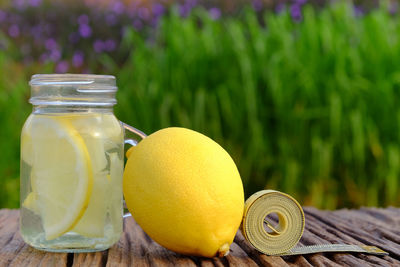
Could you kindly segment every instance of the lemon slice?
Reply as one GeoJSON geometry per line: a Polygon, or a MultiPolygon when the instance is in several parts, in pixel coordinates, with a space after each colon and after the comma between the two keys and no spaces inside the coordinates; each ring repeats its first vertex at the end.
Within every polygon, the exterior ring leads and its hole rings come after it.
{"type": "Polygon", "coordinates": [[[86,114],[83,115],[71,117],[71,122],[81,135],[87,147],[91,161],[94,174],[93,185],[93,193],[90,198],[87,209],[79,221],[71,231],[75,232],[86,237],[103,237],[106,220],[107,210],[107,202],[110,185],[106,170],[108,164],[106,156],[104,140],[108,137],[104,133],[104,129],[102,129],[102,119],[104,117],[100,114],[86,114]]]}
{"type": "Polygon", "coordinates": [[[32,176],[37,178],[32,179],[32,187],[36,192],[37,208],[41,216],[42,221],[45,234],[47,240],[52,240],[64,234],[75,226],[86,210],[92,192],[93,182],[93,176],[92,165],[87,148],[82,138],[66,117],[60,116],[52,116],[38,115],[32,123],[31,135],[33,150],[33,155],[32,159],[33,163],[32,176]]]}
{"type": "Polygon", "coordinates": [[[40,214],[39,213],[37,205],[37,197],[36,193],[32,192],[30,192],[27,196],[23,202],[22,206],[30,210],[36,214],[40,214]]]}
{"type": "MultiPolygon", "coordinates": [[[[115,188],[118,188],[118,182],[121,184],[123,165],[122,159],[117,163],[115,159],[116,153],[110,153],[109,150],[113,151],[117,144],[122,142],[122,130],[118,121],[113,115],[105,114],[90,113],[70,117],[70,121],[73,125],[80,133],[87,147],[91,161],[94,175],[93,184],[93,192],[90,198],[88,206],[82,217],[71,231],[86,237],[104,237],[106,228],[107,217],[114,213],[115,205],[120,204],[116,208],[121,218],[121,201],[115,201],[113,197],[116,191],[121,199],[122,193],[115,188]],[[119,168],[122,172],[115,174],[114,168],[119,168]]],[[[112,226],[115,220],[110,217],[112,226]]]]}
{"type": "Polygon", "coordinates": [[[92,158],[92,161],[97,163],[99,165],[104,165],[108,163],[105,157],[105,152],[116,147],[116,143],[117,145],[124,141],[120,138],[123,136],[123,130],[121,125],[119,121],[111,114],[91,113],[86,114],[81,114],[77,116],[71,116],[71,122],[74,126],[79,132],[82,136],[89,150],[90,156],[96,158],[92,158]],[[92,153],[91,149],[96,150],[96,153],[92,153]]]}
{"type": "Polygon", "coordinates": [[[21,133],[21,156],[22,160],[26,162],[28,165],[32,165],[32,157],[33,159],[32,152],[32,142],[30,132],[31,132],[32,116],[33,115],[29,116],[25,123],[21,133]]]}
{"type": "MultiPolygon", "coordinates": [[[[109,161],[110,175],[105,172],[95,175],[93,187],[93,192],[87,209],[83,216],[78,223],[72,230],[73,231],[85,237],[103,237],[106,232],[106,228],[107,214],[109,222],[114,228],[122,226],[121,222],[122,214],[122,187],[121,189],[123,170],[123,161],[119,158],[118,153],[108,153],[109,161]]],[[[89,152],[92,153],[89,145],[89,152]]],[[[96,164],[92,162],[94,166],[96,164]]]]}
{"type": "Polygon", "coordinates": [[[109,181],[106,174],[96,174],[93,185],[93,193],[90,199],[89,204],[83,216],[71,231],[75,232],[83,236],[88,237],[103,237],[106,219],[107,209],[107,202],[108,196],[107,194],[109,186],[109,181]]]}
{"type": "Polygon", "coordinates": [[[110,215],[111,222],[115,227],[119,226],[120,227],[122,226],[121,221],[123,210],[121,209],[122,205],[122,189],[121,184],[122,186],[123,168],[123,159],[119,157],[118,153],[110,153],[110,182],[114,188],[113,192],[110,196],[109,200],[111,204],[110,215]]]}

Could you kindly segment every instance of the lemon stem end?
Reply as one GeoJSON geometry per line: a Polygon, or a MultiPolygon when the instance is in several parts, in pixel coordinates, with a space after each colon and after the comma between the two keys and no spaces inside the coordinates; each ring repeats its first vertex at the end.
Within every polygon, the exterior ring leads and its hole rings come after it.
{"type": "Polygon", "coordinates": [[[229,254],[230,244],[228,243],[224,243],[219,249],[217,254],[219,258],[220,257],[224,257],[228,255],[229,254]]]}

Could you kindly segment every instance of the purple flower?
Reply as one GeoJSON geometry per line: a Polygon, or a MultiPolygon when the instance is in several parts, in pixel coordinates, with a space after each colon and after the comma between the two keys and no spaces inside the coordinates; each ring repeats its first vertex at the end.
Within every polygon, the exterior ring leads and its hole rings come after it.
{"type": "Polygon", "coordinates": [[[55,49],[58,46],[56,41],[52,38],[50,38],[45,41],[45,46],[47,50],[51,50],[55,49]]]}
{"type": "Polygon", "coordinates": [[[152,12],[155,17],[158,17],[164,14],[165,10],[164,6],[158,3],[154,3],[156,4],[153,4],[152,8],[152,12]]]}
{"type": "Polygon", "coordinates": [[[100,53],[104,50],[104,42],[101,40],[95,40],[94,44],[93,42],[93,47],[95,51],[95,52],[100,53]]]}
{"type": "Polygon", "coordinates": [[[42,2],[42,0],[29,0],[29,4],[33,7],[35,7],[39,6],[42,2]]]}
{"type": "Polygon", "coordinates": [[[84,54],[80,51],[76,51],[78,52],[75,52],[72,58],[72,65],[77,68],[81,67],[83,65],[84,61],[84,54]]]}
{"type": "Polygon", "coordinates": [[[157,17],[155,16],[151,19],[150,24],[153,28],[156,28],[159,22],[160,17],[157,17]]]}
{"type": "Polygon", "coordinates": [[[284,3],[279,3],[275,8],[275,12],[279,14],[280,13],[284,11],[285,7],[286,7],[284,3]]]}
{"type": "Polygon", "coordinates": [[[109,26],[111,26],[115,25],[118,21],[117,22],[117,17],[116,15],[112,13],[108,13],[105,18],[106,21],[109,26]]]}
{"type": "Polygon", "coordinates": [[[149,8],[143,7],[142,7],[138,9],[138,14],[139,18],[144,19],[142,20],[147,20],[149,18],[150,14],[149,10],[147,9],[149,8]]]}
{"type": "Polygon", "coordinates": [[[7,15],[6,12],[0,9],[0,23],[6,20],[7,15]]]}
{"type": "Polygon", "coordinates": [[[88,24],[89,22],[89,17],[85,14],[81,15],[80,15],[77,20],[79,24],[88,24]]]}
{"type": "Polygon", "coordinates": [[[221,10],[218,8],[216,7],[214,7],[210,9],[209,12],[210,17],[214,20],[216,20],[220,18],[221,16],[221,10]]]}
{"type": "Polygon", "coordinates": [[[124,11],[125,7],[123,3],[119,1],[118,1],[114,3],[112,9],[116,14],[122,14],[124,11]]]}
{"type": "Polygon", "coordinates": [[[261,0],[253,0],[252,5],[254,10],[258,12],[259,11],[263,8],[263,4],[261,0]]]}
{"type": "Polygon", "coordinates": [[[361,6],[354,5],[354,12],[355,16],[356,16],[358,17],[363,15],[364,13],[364,12],[361,6]]]}
{"type": "Polygon", "coordinates": [[[179,5],[178,7],[180,16],[182,17],[186,17],[190,14],[191,10],[192,9],[188,6],[184,5],[179,5]]]}
{"type": "Polygon", "coordinates": [[[92,30],[90,26],[86,24],[81,24],[79,27],[79,33],[81,37],[86,38],[90,37],[92,33],[92,30]]]}
{"type": "Polygon", "coordinates": [[[55,49],[51,51],[49,57],[53,62],[57,62],[61,57],[61,51],[57,49],[55,49]]]}
{"type": "Polygon", "coordinates": [[[56,66],[55,71],[58,73],[64,73],[68,71],[69,67],[69,65],[67,61],[63,60],[64,61],[60,61],[56,66]]]}
{"type": "Polygon", "coordinates": [[[399,6],[398,2],[391,2],[390,7],[389,5],[389,10],[390,14],[395,15],[397,13],[399,6]]]}
{"type": "Polygon", "coordinates": [[[104,49],[105,51],[109,51],[110,52],[115,50],[117,45],[115,40],[111,39],[106,40],[103,44],[104,44],[104,49]]]}
{"type": "Polygon", "coordinates": [[[143,22],[142,24],[141,20],[137,19],[133,21],[133,27],[137,30],[141,30],[143,27],[143,22]]]}
{"type": "Polygon", "coordinates": [[[8,32],[11,37],[15,38],[19,36],[20,34],[20,30],[18,26],[19,25],[14,24],[12,25],[8,28],[8,32]]]}
{"type": "Polygon", "coordinates": [[[290,7],[290,12],[293,19],[293,20],[298,21],[300,21],[302,18],[301,6],[296,4],[295,4],[290,7]]]}
{"type": "Polygon", "coordinates": [[[79,33],[75,32],[74,32],[70,34],[69,37],[69,41],[73,44],[75,44],[79,42],[80,38],[80,37],[79,33]]]}
{"type": "Polygon", "coordinates": [[[197,0],[186,0],[185,3],[185,5],[191,9],[195,7],[197,4],[197,0]]]}

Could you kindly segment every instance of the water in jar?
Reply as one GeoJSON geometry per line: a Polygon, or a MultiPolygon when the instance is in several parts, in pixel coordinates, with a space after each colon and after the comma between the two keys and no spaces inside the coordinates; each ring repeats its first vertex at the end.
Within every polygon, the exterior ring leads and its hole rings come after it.
{"type": "Polygon", "coordinates": [[[119,240],[122,229],[122,185],[123,163],[123,130],[119,122],[111,112],[88,112],[82,113],[74,112],[72,113],[61,113],[31,114],[24,125],[21,136],[21,233],[24,240],[33,247],[49,251],[80,252],[98,251],[106,249],[119,240]]]}

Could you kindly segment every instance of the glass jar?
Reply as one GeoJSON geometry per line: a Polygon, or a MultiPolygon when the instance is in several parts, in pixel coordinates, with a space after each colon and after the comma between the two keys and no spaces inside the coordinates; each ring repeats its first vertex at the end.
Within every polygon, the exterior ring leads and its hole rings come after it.
{"type": "Polygon", "coordinates": [[[32,75],[30,102],[33,106],[33,111],[25,123],[21,135],[21,188],[20,195],[21,203],[20,232],[25,242],[38,249],[59,252],[87,252],[105,250],[118,241],[122,230],[122,188],[124,137],[124,129],[122,123],[113,115],[113,107],[116,103],[115,95],[117,90],[115,77],[106,75],[50,74],[32,75]]]}

